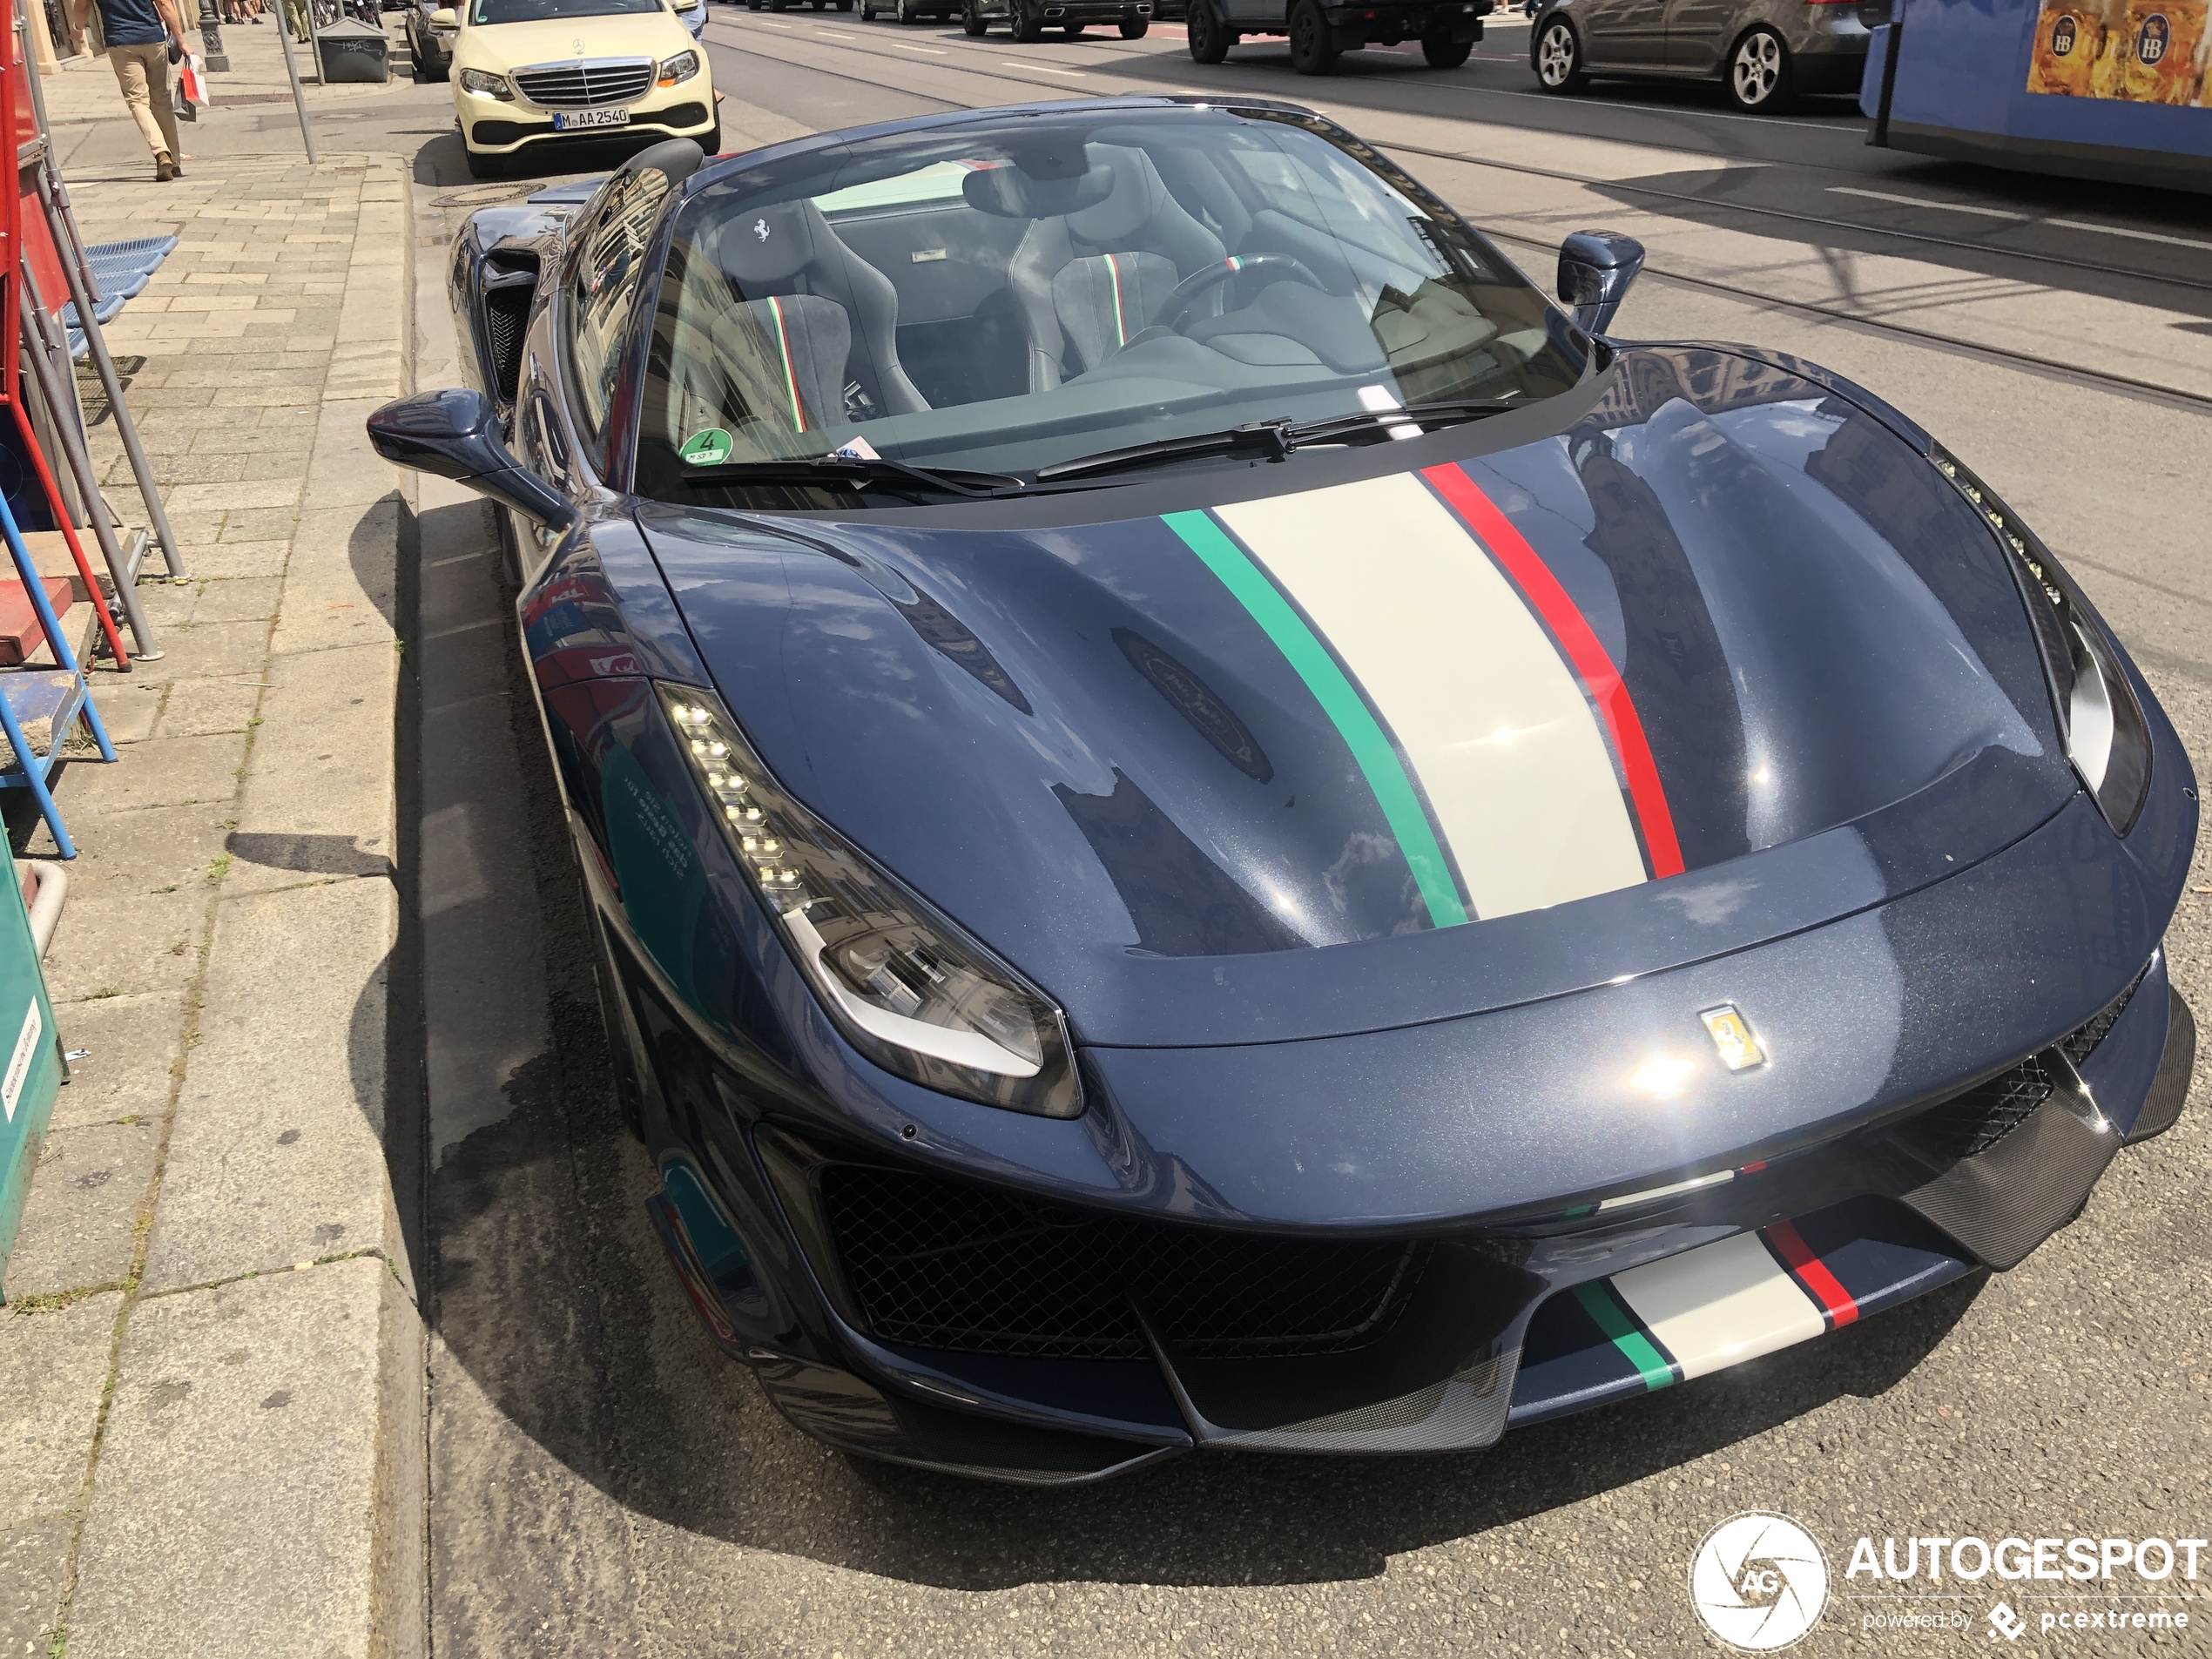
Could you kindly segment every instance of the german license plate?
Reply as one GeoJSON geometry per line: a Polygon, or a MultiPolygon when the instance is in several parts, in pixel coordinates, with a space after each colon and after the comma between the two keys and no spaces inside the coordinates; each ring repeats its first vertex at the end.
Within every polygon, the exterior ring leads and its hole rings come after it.
{"type": "Polygon", "coordinates": [[[610,108],[572,112],[556,112],[552,116],[555,131],[571,131],[588,128],[621,126],[630,124],[631,113],[626,108],[610,108]]]}

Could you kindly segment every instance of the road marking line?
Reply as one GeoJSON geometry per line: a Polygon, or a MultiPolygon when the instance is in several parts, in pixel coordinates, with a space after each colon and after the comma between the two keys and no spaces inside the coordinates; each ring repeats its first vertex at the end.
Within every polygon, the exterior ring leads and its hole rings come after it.
{"type": "MultiPolygon", "coordinates": [[[[1840,133],[1864,133],[1864,119],[1846,123],[1758,117],[1680,107],[1616,104],[1584,106],[1632,113],[1691,117],[1702,119],[1724,119],[1789,126],[1800,131],[1827,131],[1840,133]]],[[[1514,97],[1559,103],[1556,95],[1460,84],[1456,89],[1490,96],[1514,97]]],[[[1575,136],[1599,137],[1603,135],[1581,132],[1575,136]]]]}
{"type": "Polygon", "coordinates": [[[2212,250],[2212,240],[2176,236],[2093,222],[2053,218],[2042,218],[2014,211],[1851,187],[1831,186],[1827,192],[1911,206],[1947,211],[2043,226],[2091,232],[2166,245],[2212,250]]]}
{"type": "Polygon", "coordinates": [[[1004,65],[1036,71],[1042,72],[1081,77],[1085,71],[1055,68],[1026,60],[998,60],[1004,65]]]}
{"type": "Polygon", "coordinates": [[[947,55],[943,50],[926,47],[901,42],[894,41],[886,43],[897,49],[922,52],[933,55],[947,55]]]}

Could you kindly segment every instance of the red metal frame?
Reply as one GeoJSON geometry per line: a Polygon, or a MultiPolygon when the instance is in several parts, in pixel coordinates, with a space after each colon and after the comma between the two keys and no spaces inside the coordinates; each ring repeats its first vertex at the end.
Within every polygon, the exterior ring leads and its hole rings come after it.
{"type": "MultiPolygon", "coordinates": [[[[32,426],[23,395],[20,314],[15,286],[24,281],[26,263],[37,279],[31,292],[38,297],[67,294],[68,286],[33,178],[26,182],[24,170],[18,168],[16,190],[0,190],[0,401],[10,408],[25,450],[32,462],[55,523],[59,526],[118,670],[128,671],[131,661],[32,426]]],[[[35,71],[19,55],[22,33],[11,26],[0,30],[0,154],[21,154],[21,145],[38,137],[27,77],[35,71]]],[[[70,410],[52,410],[56,421],[72,418],[70,410]]],[[[98,502],[87,502],[87,510],[100,510],[98,502]]]]}

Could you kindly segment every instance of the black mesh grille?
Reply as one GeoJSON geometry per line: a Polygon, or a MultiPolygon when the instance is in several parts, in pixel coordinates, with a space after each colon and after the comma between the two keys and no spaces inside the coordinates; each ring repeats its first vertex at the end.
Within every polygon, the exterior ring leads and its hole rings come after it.
{"type": "Polygon", "coordinates": [[[846,1165],[825,1172],[822,1194],[844,1270],[869,1328],[883,1339],[940,1349],[1060,1358],[1137,1359],[1150,1352],[1130,1304],[1140,1304],[1164,1339],[1182,1352],[1204,1358],[1283,1357],[1350,1351],[1381,1337],[1399,1312],[1426,1257],[1424,1245],[1398,1242],[1307,1242],[1113,1217],[915,1174],[846,1165]]]}
{"type": "Polygon", "coordinates": [[[2083,1063],[2116,1023],[2148,972],[2148,965],[2117,997],[2088,1022],[2062,1040],[2059,1045],[2076,1067],[2083,1063]]]}
{"type": "Polygon", "coordinates": [[[2013,1130],[2048,1098],[2055,1082],[2040,1056],[2032,1056],[2004,1074],[1941,1103],[1914,1121],[1915,1137],[1930,1150],[1946,1157],[1961,1158],[1984,1151],[2013,1130]]]}
{"type": "MultiPolygon", "coordinates": [[[[1932,1152],[1953,1159],[1984,1152],[2014,1130],[2051,1096],[2058,1082],[2040,1055],[2029,1057],[2011,1069],[1928,1110],[1912,1123],[1913,1137],[1932,1152]]],[[[2053,1045],[2077,1067],[2085,1062],[2117,1022],[2148,970],[2148,964],[2126,989],[2090,1020],[2053,1045]]]]}
{"type": "Polygon", "coordinates": [[[534,288],[519,285],[489,290],[482,296],[489,351],[498,382],[497,392],[511,403],[517,390],[523,343],[534,288]]]}

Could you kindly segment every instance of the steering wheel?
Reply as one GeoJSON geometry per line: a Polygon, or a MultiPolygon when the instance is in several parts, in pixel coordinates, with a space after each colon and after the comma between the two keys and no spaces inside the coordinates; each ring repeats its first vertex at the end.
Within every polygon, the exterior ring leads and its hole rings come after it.
{"type": "Polygon", "coordinates": [[[1260,253],[1230,257],[1205,267],[1180,283],[1166,300],[1157,316],[1157,325],[1179,333],[1184,317],[1197,300],[1222,284],[1248,274],[1263,273],[1274,278],[1296,280],[1325,293],[1328,290],[1298,259],[1286,254],[1260,253]]]}

